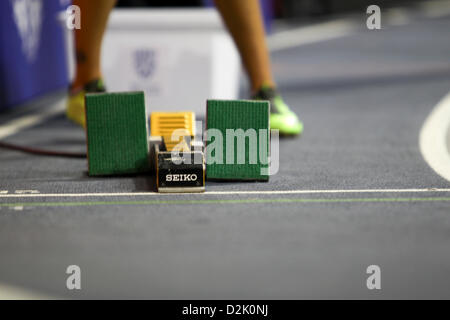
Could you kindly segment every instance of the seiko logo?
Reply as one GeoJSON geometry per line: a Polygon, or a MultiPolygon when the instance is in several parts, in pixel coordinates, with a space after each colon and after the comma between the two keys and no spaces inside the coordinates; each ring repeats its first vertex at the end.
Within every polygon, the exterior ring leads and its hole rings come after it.
{"type": "Polygon", "coordinates": [[[197,181],[198,178],[196,174],[169,174],[167,175],[166,176],[166,181],[169,182],[183,182],[187,181],[191,182],[193,181],[197,181]]]}

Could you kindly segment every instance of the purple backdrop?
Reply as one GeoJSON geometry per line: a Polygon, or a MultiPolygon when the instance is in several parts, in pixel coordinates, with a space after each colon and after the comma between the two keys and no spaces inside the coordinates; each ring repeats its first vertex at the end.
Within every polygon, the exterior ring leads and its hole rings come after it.
{"type": "Polygon", "coordinates": [[[30,99],[59,88],[67,87],[67,73],[65,49],[62,29],[57,19],[57,13],[64,10],[59,0],[0,0],[0,7],[0,88],[0,109],[6,109],[25,102],[30,99]]]}

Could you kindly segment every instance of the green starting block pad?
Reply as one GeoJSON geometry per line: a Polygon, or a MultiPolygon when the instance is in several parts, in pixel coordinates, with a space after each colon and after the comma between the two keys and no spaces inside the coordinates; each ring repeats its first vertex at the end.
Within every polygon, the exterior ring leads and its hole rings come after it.
{"type": "Polygon", "coordinates": [[[86,119],[89,175],[94,176],[132,174],[146,172],[150,169],[149,161],[148,130],[147,119],[143,92],[128,92],[126,93],[109,93],[87,94],[85,100],[86,104],[86,119]]]}
{"type": "Polygon", "coordinates": [[[231,100],[207,100],[206,163],[206,175],[208,180],[255,181],[268,181],[270,132],[269,119],[269,101],[231,100]]]}

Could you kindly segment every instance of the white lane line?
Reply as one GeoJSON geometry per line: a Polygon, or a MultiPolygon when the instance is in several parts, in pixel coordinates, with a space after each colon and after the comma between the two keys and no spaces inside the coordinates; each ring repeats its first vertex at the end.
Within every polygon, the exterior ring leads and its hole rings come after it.
{"type": "Polygon", "coordinates": [[[392,26],[401,26],[409,24],[412,21],[413,17],[409,9],[408,9],[401,7],[398,7],[394,8],[390,8],[386,10],[385,11],[382,16],[382,18],[386,23],[387,25],[392,26]]]}
{"type": "Polygon", "coordinates": [[[55,299],[53,298],[36,292],[32,290],[25,289],[11,286],[9,285],[0,284],[0,300],[46,300],[55,299]]]}
{"type": "Polygon", "coordinates": [[[53,105],[52,107],[48,108],[37,114],[33,114],[24,116],[20,118],[13,120],[5,124],[0,126],[0,139],[10,136],[22,130],[32,126],[37,125],[43,122],[49,118],[56,115],[60,113],[64,110],[64,100],[62,99],[61,101],[53,105]]]}
{"type": "Polygon", "coordinates": [[[303,45],[310,44],[333,39],[349,35],[355,30],[357,25],[353,21],[346,19],[340,19],[332,21],[318,24],[310,26],[306,26],[279,32],[272,35],[268,36],[267,40],[269,49],[271,52],[297,47],[303,45]]]}
{"type": "Polygon", "coordinates": [[[72,193],[26,194],[0,194],[0,198],[54,198],[52,197],[62,198],[66,197],[69,198],[98,197],[118,197],[141,196],[157,196],[184,195],[189,196],[196,195],[200,196],[217,195],[278,195],[301,194],[337,194],[341,193],[345,194],[350,193],[431,193],[435,192],[442,193],[450,193],[450,188],[447,189],[443,188],[427,188],[423,189],[358,189],[336,190],[284,190],[262,191],[211,191],[203,193],[188,194],[186,193],[173,193],[169,194],[165,193],[147,192],[135,192],[113,193],[72,193]]]}
{"type": "Polygon", "coordinates": [[[421,130],[419,140],[420,150],[424,159],[433,170],[442,177],[450,182],[450,155],[447,146],[447,138],[448,130],[450,130],[450,93],[443,98],[433,110],[426,120],[421,130]]]}
{"type": "MultiPolygon", "coordinates": [[[[350,35],[356,31],[365,23],[365,19],[362,20],[362,25],[357,19],[343,18],[313,25],[300,27],[275,33],[267,37],[268,46],[270,51],[277,51],[334,39],[350,35]]],[[[386,9],[383,13],[385,24],[391,26],[399,26],[409,24],[415,17],[415,12],[409,8],[399,7],[386,9]]],[[[450,0],[433,0],[419,3],[418,7],[425,17],[434,18],[450,15],[450,0]]]]}
{"type": "Polygon", "coordinates": [[[430,1],[423,2],[419,4],[419,8],[423,11],[426,17],[432,18],[436,18],[443,17],[449,15],[450,15],[450,1],[446,0],[428,0],[430,1]]]}

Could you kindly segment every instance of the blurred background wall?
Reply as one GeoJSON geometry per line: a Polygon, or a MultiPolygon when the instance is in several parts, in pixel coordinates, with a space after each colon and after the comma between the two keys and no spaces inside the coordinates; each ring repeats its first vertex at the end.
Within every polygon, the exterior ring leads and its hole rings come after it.
{"type": "MultiPolygon", "coordinates": [[[[65,48],[61,19],[61,13],[70,4],[72,0],[0,0],[0,110],[17,106],[35,98],[68,86],[68,78],[65,48]]],[[[264,11],[266,29],[270,31],[273,18],[288,21],[312,21],[316,18],[324,19],[328,16],[354,12],[364,14],[368,5],[375,3],[383,8],[406,5],[417,2],[422,0],[272,0],[260,0],[264,11]]],[[[210,7],[214,5],[213,0],[118,0],[118,6],[123,8],[138,7],[186,7],[199,8],[205,6],[210,7]]]]}
{"type": "Polygon", "coordinates": [[[65,9],[60,0],[0,0],[0,110],[16,106],[34,98],[67,86],[67,67],[63,31],[57,15],[65,9]]]}
{"type": "Polygon", "coordinates": [[[365,12],[365,9],[370,5],[375,4],[381,7],[390,7],[410,4],[422,0],[273,0],[275,15],[278,18],[286,18],[284,19],[295,18],[314,17],[333,14],[339,14],[353,12],[365,12]]]}
{"type": "MultiPolygon", "coordinates": [[[[372,4],[376,4],[382,7],[389,6],[395,6],[405,4],[422,1],[420,0],[332,0],[261,0],[266,12],[271,11],[274,13],[274,17],[279,18],[294,18],[311,17],[330,14],[336,14],[354,11],[354,12],[363,10],[372,4]]],[[[119,0],[118,7],[186,7],[213,6],[214,0],[127,0],[119,0]]]]}

